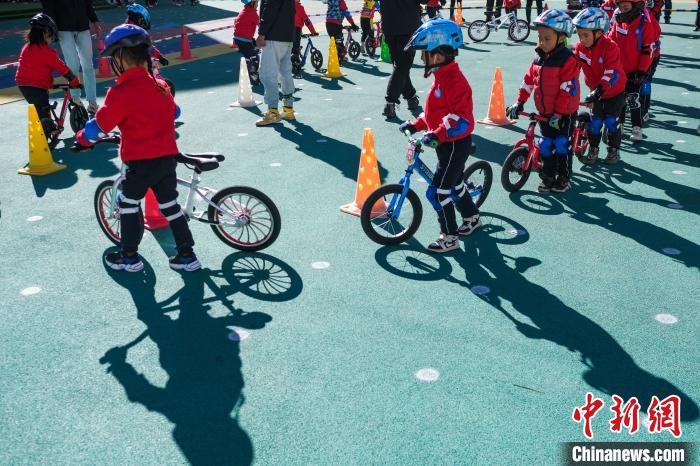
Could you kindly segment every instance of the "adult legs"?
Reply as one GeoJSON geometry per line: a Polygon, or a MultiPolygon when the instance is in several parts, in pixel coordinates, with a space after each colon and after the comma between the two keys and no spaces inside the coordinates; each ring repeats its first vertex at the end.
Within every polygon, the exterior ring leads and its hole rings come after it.
{"type": "Polygon", "coordinates": [[[409,99],[416,95],[416,91],[412,84],[410,77],[410,70],[414,60],[415,54],[414,50],[404,51],[404,47],[410,39],[410,35],[397,35],[393,36],[384,36],[391,54],[393,66],[393,70],[387,84],[386,101],[389,103],[399,104],[399,96],[409,99]]]}

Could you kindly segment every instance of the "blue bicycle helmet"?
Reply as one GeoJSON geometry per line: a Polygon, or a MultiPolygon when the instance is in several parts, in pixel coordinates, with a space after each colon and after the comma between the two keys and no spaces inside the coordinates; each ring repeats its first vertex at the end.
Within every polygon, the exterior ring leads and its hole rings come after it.
{"type": "Polygon", "coordinates": [[[424,50],[431,52],[439,48],[450,49],[454,51],[458,50],[463,44],[463,38],[461,28],[454,22],[450,20],[441,18],[437,18],[428,21],[420,26],[414,33],[404,49],[406,51],[412,48],[418,50],[424,50]]]}
{"type": "Polygon", "coordinates": [[[570,17],[564,10],[558,9],[551,9],[544,12],[535,19],[533,23],[537,26],[542,26],[550,28],[559,33],[562,33],[569,37],[574,33],[574,27],[570,17]]]}
{"type": "Polygon", "coordinates": [[[150,37],[147,31],[140,27],[132,24],[122,24],[112,29],[105,39],[105,48],[102,53],[103,56],[111,56],[118,50],[124,47],[135,47],[139,45],[151,45],[150,37]]]}
{"type": "Polygon", "coordinates": [[[601,30],[605,33],[610,29],[610,22],[606,13],[602,10],[600,8],[588,7],[577,14],[573,21],[574,26],[585,29],[597,30],[601,30]]]}
{"type": "Polygon", "coordinates": [[[128,6],[126,10],[127,12],[127,17],[135,24],[141,27],[146,30],[149,30],[151,26],[150,14],[148,10],[143,6],[137,3],[133,3],[128,6]]]}

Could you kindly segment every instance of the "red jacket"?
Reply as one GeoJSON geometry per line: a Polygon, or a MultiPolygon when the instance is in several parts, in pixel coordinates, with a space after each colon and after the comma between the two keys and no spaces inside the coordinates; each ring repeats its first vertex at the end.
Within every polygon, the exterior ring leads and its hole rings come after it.
{"type": "Polygon", "coordinates": [[[313,34],[317,33],[311,21],[306,13],[304,8],[300,2],[295,2],[295,27],[298,29],[302,29],[305,24],[309,30],[313,34]]]}
{"type": "Polygon", "coordinates": [[[570,115],[576,112],[579,105],[580,91],[579,78],[580,66],[572,51],[560,43],[552,52],[546,54],[538,47],[536,51],[537,55],[525,75],[519,91],[518,101],[524,104],[533,93],[534,95],[534,102],[539,113],[544,116],[550,116],[554,114],[565,115],[570,115]]]}
{"type": "Polygon", "coordinates": [[[234,21],[234,30],[233,32],[234,38],[245,41],[252,42],[255,32],[260,20],[256,7],[252,4],[248,4],[243,8],[234,21]]]}
{"type": "Polygon", "coordinates": [[[608,99],[616,96],[625,91],[626,79],[626,75],[622,67],[619,48],[616,43],[605,36],[601,36],[592,49],[588,49],[580,42],[576,45],[575,53],[581,65],[586,85],[592,90],[596,89],[599,85],[604,89],[601,98],[608,99]]]}
{"type": "Polygon", "coordinates": [[[647,0],[646,5],[650,12],[658,22],[660,18],[662,9],[664,5],[664,0],[647,0]]]}
{"type": "Polygon", "coordinates": [[[514,9],[518,9],[521,8],[521,4],[520,0],[504,0],[503,3],[503,7],[509,11],[514,9]]]}
{"type": "Polygon", "coordinates": [[[654,35],[656,38],[653,50],[652,59],[658,58],[661,54],[661,39],[660,41],[661,33],[661,29],[660,24],[657,17],[655,17],[652,13],[648,13],[648,17],[654,28],[654,35]]]}
{"type": "Polygon", "coordinates": [[[612,20],[613,15],[617,7],[616,6],[615,2],[612,0],[607,0],[601,5],[601,9],[608,15],[608,18],[612,20]]]}
{"type": "Polygon", "coordinates": [[[638,71],[647,72],[651,63],[655,45],[657,39],[653,22],[647,15],[643,13],[629,23],[624,23],[612,22],[611,29],[608,34],[611,39],[616,42],[620,50],[624,70],[627,74],[638,71]]]}
{"type": "Polygon", "coordinates": [[[41,45],[37,44],[33,45],[25,44],[20,54],[18,68],[15,77],[16,84],[19,86],[28,86],[35,87],[47,90],[53,87],[53,79],[52,72],[56,72],[63,76],[71,71],[66,65],[58,56],[55,50],[51,47],[45,44],[41,45]]]}
{"type": "Polygon", "coordinates": [[[95,115],[96,122],[104,134],[118,127],[121,134],[120,157],[124,161],[158,158],[179,153],[175,138],[174,118],[176,111],[176,106],[172,95],[160,86],[144,67],[135,67],[127,70],[116,79],[116,84],[108,89],[104,102],[95,115]]]}
{"type": "MultiPolygon", "coordinates": [[[[427,2],[427,6],[429,7],[433,7],[433,8],[442,6],[441,5],[440,2],[440,0],[428,0],[427,2]]],[[[392,1],[390,0],[385,0],[388,1],[392,1]]]]}
{"type": "Polygon", "coordinates": [[[435,133],[438,138],[439,143],[443,143],[462,139],[468,136],[473,132],[474,126],[472,92],[470,85],[456,62],[452,62],[439,68],[433,72],[434,81],[427,97],[423,112],[413,124],[418,131],[429,131],[435,133]]]}

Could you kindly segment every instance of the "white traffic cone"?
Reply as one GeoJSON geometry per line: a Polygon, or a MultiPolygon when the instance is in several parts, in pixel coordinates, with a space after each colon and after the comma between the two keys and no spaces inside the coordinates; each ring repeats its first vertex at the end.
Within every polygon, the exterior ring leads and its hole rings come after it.
{"type": "Polygon", "coordinates": [[[244,108],[253,107],[258,105],[262,102],[255,100],[252,89],[248,72],[246,61],[244,57],[241,57],[239,75],[239,81],[238,85],[239,91],[238,96],[238,100],[229,105],[232,107],[240,107],[244,108]]]}

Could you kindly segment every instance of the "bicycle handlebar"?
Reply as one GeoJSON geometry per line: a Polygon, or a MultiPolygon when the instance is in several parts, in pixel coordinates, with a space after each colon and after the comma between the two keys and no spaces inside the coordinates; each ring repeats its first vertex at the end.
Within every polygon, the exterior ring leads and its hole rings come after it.
{"type": "MultiPolygon", "coordinates": [[[[54,84],[52,87],[52,89],[59,89],[68,90],[72,89],[69,84],[54,84]]],[[[75,89],[83,89],[84,87],[82,83],[75,89]]]]}
{"type": "Polygon", "coordinates": [[[532,112],[532,113],[521,111],[517,113],[519,114],[517,115],[522,116],[528,117],[537,121],[549,121],[549,119],[545,117],[540,116],[536,113],[532,112]]]}

